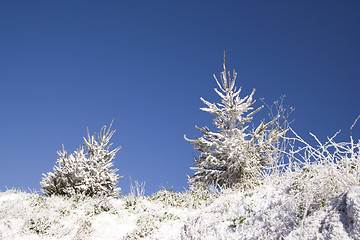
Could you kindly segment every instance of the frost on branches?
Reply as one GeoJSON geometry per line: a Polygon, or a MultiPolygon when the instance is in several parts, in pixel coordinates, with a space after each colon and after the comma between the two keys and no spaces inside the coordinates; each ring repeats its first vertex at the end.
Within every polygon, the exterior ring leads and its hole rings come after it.
{"type": "Polygon", "coordinates": [[[116,130],[110,131],[112,123],[111,122],[109,129],[105,126],[102,127],[96,139],[96,133],[92,136],[88,133],[87,140],[84,136],[84,144],[72,154],[68,155],[64,149],[58,152],[59,157],[53,169],[53,171],[42,175],[44,176],[41,182],[42,190],[45,196],[57,195],[72,196],[76,195],[95,196],[109,196],[118,197],[120,188],[115,187],[120,178],[116,173],[117,169],[110,169],[113,165],[112,159],[113,160],[117,151],[122,147],[119,147],[113,150],[109,150],[113,143],[108,144],[115,131],[116,130]]]}
{"type": "Polygon", "coordinates": [[[193,139],[184,138],[194,145],[194,149],[200,152],[199,157],[195,157],[195,167],[191,168],[196,171],[194,176],[189,178],[189,182],[192,187],[207,187],[215,185],[222,187],[231,187],[235,186],[249,187],[255,184],[263,169],[267,164],[271,164],[274,159],[270,156],[276,149],[276,145],[279,139],[286,131],[277,124],[279,116],[277,116],[267,123],[261,122],[257,128],[250,130],[249,126],[254,114],[261,110],[263,107],[255,109],[251,106],[256,102],[253,99],[254,89],[250,95],[243,98],[239,96],[241,88],[237,90],[235,86],[236,73],[234,69],[232,76],[226,70],[224,58],[223,70],[220,75],[220,83],[214,74],[214,77],[219,88],[214,90],[221,97],[221,103],[211,103],[201,98],[202,102],[208,106],[200,110],[214,114],[213,122],[217,128],[217,132],[213,132],[207,127],[200,128],[196,127],[202,134],[202,137],[193,139]]]}

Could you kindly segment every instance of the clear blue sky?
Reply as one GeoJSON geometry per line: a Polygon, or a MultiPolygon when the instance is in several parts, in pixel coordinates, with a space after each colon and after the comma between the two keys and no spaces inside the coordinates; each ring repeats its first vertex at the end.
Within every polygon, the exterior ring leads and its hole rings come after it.
{"type": "MultiPolygon", "coordinates": [[[[203,106],[200,96],[212,102],[219,100],[213,88],[217,86],[211,75],[221,72],[223,51],[227,53],[227,68],[238,71],[237,86],[243,86],[243,96],[256,87],[255,99],[264,98],[267,103],[271,103],[286,94],[286,104],[295,108],[292,127],[307,140],[311,131],[323,141],[341,128],[343,133],[337,140],[348,140],[349,128],[360,113],[359,101],[360,85],[360,1],[153,1],[35,0],[0,0],[0,6],[0,178],[0,190],[11,187],[40,190],[41,174],[51,171],[63,143],[70,153],[80,146],[87,126],[93,133],[115,118],[114,126],[117,130],[112,140],[114,144],[123,146],[115,158],[115,166],[124,177],[118,184],[124,191],[129,192],[129,177],[140,182],[146,182],[146,195],[155,192],[162,186],[171,187],[178,191],[188,187],[187,174],[192,175],[193,147],[182,138],[185,133],[188,137],[200,136],[194,125],[212,127],[211,115],[198,109],[203,106]]],[[[358,139],[360,135],[359,124],[352,134],[358,139]]]]}

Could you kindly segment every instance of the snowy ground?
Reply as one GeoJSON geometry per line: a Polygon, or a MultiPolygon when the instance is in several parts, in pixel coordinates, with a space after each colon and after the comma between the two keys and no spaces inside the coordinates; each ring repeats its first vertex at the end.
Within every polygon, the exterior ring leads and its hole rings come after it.
{"type": "Polygon", "coordinates": [[[221,240],[242,239],[342,239],[360,239],[360,140],[356,145],[351,137],[350,143],[336,143],[330,137],[325,145],[320,143],[318,148],[313,148],[304,142],[305,147],[289,151],[287,156],[289,160],[285,168],[280,163],[264,171],[264,175],[251,188],[245,189],[238,188],[224,189],[220,192],[206,190],[188,191],[177,193],[167,190],[162,190],[151,196],[143,196],[143,185],[135,184],[130,194],[117,199],[113,198],[67,197],[58,196],[46,197],[40,194],[10,190],[0,193],[0,240],[21,239],[67,239],[71,240],[92,239],[117,239],[121,240],[140,239],[164,239],[168,240],[191,239],[221,240]]]}
{"type": "Polygon", "coordinates": [[[345,192],[318,206],[313,207],[300,204],[297,198],[298,192],[294,192],[287,186],[268,183],[249,191],[227,190],[220,194],[214,193],[193,193],[189,192],[179,193],[163,190],[150,197],[129,195],[118,199],[98,199],[84,198],[44,197],[40,195],[11,190],[0,193],[0,239],[175,239],[302,239],[360,239],[360,186],[352,186],[345,192]]]}

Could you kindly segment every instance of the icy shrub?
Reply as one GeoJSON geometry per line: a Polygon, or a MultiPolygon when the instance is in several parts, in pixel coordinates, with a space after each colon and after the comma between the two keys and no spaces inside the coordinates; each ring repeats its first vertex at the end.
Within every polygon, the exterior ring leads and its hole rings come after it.
{"type": "Polygon", "coordinates": [[[109,196],[118,197],[120,188],[115,187],[120,178],[116,173],[117,169],[111,169],[116,152],[121,148],[119,147],[110,151],[112,143],[108,144],[115,131],[116,130],[110,131],[112,123],[111,122],[109,129],[105,126],[102,127],[96,139],[96,133],[91,137],[88,130],[88,139],[84,138],[84,144],[72,154],[68,155],[63,146],[63,151],[58,151],[59,158],[54,166],[53,171],[42,175],[44,176],[41,182],[42,192],[47,196],[56,195],[69,196],[81,195],[93,197],[94,196],[109,196]]]}
{"type": "Polygon", "coordinates": [[[292,143],[286,154],[288,162],[286,167],[278,166],[283,171],[275,171],[264,179],[268,184],[286,188],[286,191],[292,200],[288,206],[291,211],[296,214],[298,220],[293,220],[298,224],[302,223],[306,218],[325,206],[342,194],[348,191],[351,187],[360,183],[360,140],[356,144],[351,135],[350,142],[336,142],[334,139],[337,134],[330,138],[326,143],[322,143],[317,139],[315,135],[311,134],[318,143],[318,147],[311,146],[291,129],[295,137],[291,138],[292,143]],[[295,145],[301,145],[296,148],[295,145]]]}
{"type": "Polygon", "coordinates": [[[176,207],[189,208],[196,209],[201,207],[210,205],[219,195],[219,193],[213,189],[199,189],[195,191],[173,192],[172,189],[167,189],[163,188],[163,189],[157,192],[153,195],[149,197],[149,201],[157,201],[162,203],[166,206],[176,207]]]}
{"type": "Polygon", "coordinates": [[[48,229],[50,229],[52,222],[51,222],[46,218],[39,218],[35,220],[34,219],[30,219],[28,225],[29,223],[29,230],[34,232],[39,235],[40,234],[44,234],[46,233],[48,229]]]}
{"type": "Polygon", "coordinates": [[[269,157],[276,148],[277,143],[280,137],[284,135],[286,129],[277,124],[280,116],[275,116],[269,123],[261,122],[258,127],[250,129],[254,115],[264,107],[260,107],[255,110],[252,106],[255,102],[253,99],[255,88],[250,95],[243,98],[240,97],[241,88],[237,89],[235,85],[236,73],[234,70],[232,76],[226,69],[224,59],[223,70],[220,75],[221,81],[219,82],[214,74],[214,77],[220,90],[215,88],[215,92],[221,97],[221,103],[211,103],[201,98],[202,102],[208,106],[200,109],[214,115],[214,123],[218,132],[213,132],[207,127],[197,128],[201,133],[203,137],[192,139],[184,138],[194,145],[194,149],[200,152],[200,156],[195,159],[195,165],[192,169],[196,171],[194,176],[189,179],[189,184],[196,188],[206,188],[210,186],[230,187],[237,186],[246,187],[253,186],[257,181],[265,165],[271,164],[274,158],[269,157]]]}
{"type": "Polygon", "coordinates": [[[158,221],[157,216],[155,215],[150,215],[152,216],[142,218],[142,217],[137,220],[136,224],[138,228],[134,231],[130,233],[127,234],[124,239],[127,240],[134,240],[143,238],[147,237],[153,233],[154,231],[158,229],[158,226],[156,225],[156,221],[158,221]]]}

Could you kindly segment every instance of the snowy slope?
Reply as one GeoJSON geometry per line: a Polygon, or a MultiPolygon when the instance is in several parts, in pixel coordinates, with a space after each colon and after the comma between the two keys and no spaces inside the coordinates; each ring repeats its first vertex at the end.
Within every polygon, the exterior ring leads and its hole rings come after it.
{"type": "Polygon", "coordinates": [[[288,187],[281,187],[271,184],[264,184],[255,189],[247,191],[227,190],[220,194],[210,193],[203,193],[195,194],[190,192],[176,193],[164,190],[151,197],[128,195],[119,199],[105,198],[101,199],[52,197],[47,198],[37,194],[32,194],[11,190],[0,193],[0,239],[344,239],[360,239],[360,186],[352,186],[344,193],[339,195],[332,200],[304,214],[304,209],[296,200],[296,194],[290,191],[288,187]]]}

